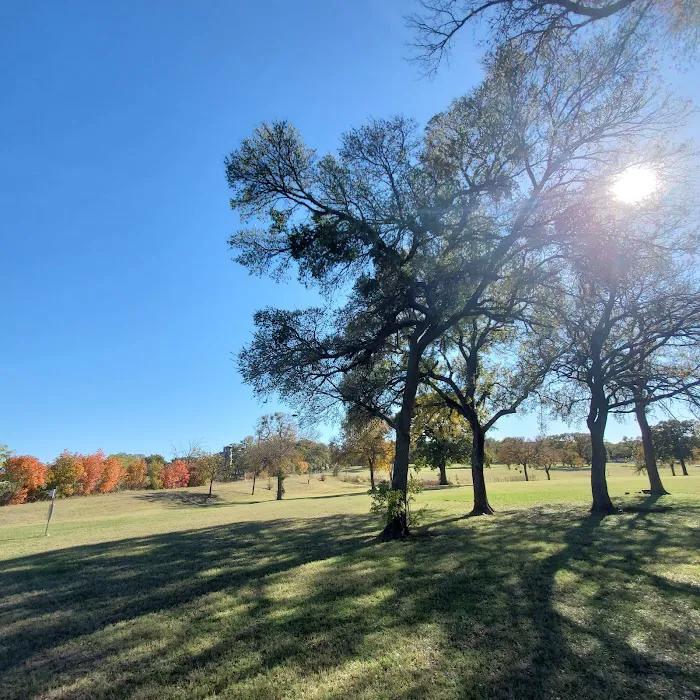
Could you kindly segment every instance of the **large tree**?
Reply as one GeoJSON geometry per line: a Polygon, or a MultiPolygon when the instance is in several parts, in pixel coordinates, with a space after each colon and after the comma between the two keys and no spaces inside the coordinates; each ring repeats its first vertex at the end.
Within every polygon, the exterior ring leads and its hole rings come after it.
{"type": "Polygon", "coordinates": [[[469,425],[459,413],[447,406],[437,394],[426,394],[418,398],[416,415],[414,421],[414,444],[412,452],[414,461],[418,466],[426,466],[439,471],[439,485],[448,485],[447,470],[448,465],[465,463],[470,457],[472,450],[472,437],[469,425]]]}
{"type": "MultiPolygon", "coordinates": [[[[666,385],[664,363],[660,359],[697,344],[700,319],[700,296],[692,279],[677,263],[680,258],[687,264],[692,242],[678,219],[659,216],[660,209],[640,206],[625,209],[618,203],[606,200],[604,190],[595,193],[590,205],[575,213],[565,225],[573,227],[568,256],[570,268],[563,278],[559,295],[553,293],[547,310],[554,322],[565,350],[557,362],[557,373],[583,391],[577,395],[574,389],[565,394],[558,385],[556,393],[570,409],[579,398],[585,403],[591,442],[591,477],[594,512],[607,513],[615,511],[608,493],[605,474],[606,454],[604,435],[609,415],[614,412],[634,411],[639,398],[631,388],[640,379],[640,368],[650,371],[655,365],[661,385],[666,385]]],[[[668,393],[647,390],[644,399],[648,403],[669,398],[668,393]]],[[[657,471],[648,470],[654,492],[664,492],[657,471]]]]}
{"type": "Polygon", "coordinates": [[[621,43],[640,38],[660,51],[671,47],[678,53],[682,50],[692,57],[700,35],[700,5],[694,0],[419,0],[420,10],[407,18],[408,25],[414,32],[415,57],[428,74],[433,74],[448,55],[455,38],[466,27],[475,27],[479,24],[487,29],[487,36],[492,43],[519,41],[537,51],[542,47],[569,41],[581,30],[614,31],[621,43]]]}
{"type": "MultiPolygon", "coordinates": [[[[344,283],[348,299],[340,307],[333,295],[322,307],[295,311],[268,309],[257,313],[255,340],[239,355],[242,374],[260,393],[277,393],[287,400],[316,409],[324,399],[345,401],[386,420],[397,436],[392,487],[406,495],[412,419],[427,350],[449,330],[466,319],[490,317],[503,313],[500,301],[489,292],[504,270],[522,255],[548,247],[556,233],[555,222],[564,215],[588,177],[597,177],[621,150],[653,124],[644,78],[638,70],[638,55],[609,51],[601,44],[571,48],[536,63],[517,51],[505,51],[489,62],[485,83],[430,122],[423,138],[406,119],[375,121],[344,136],[339,155],[318,158],[287,122],[264,125],[227,158],[227,177],[233,193],[232,204],[242,215],[267,220],[267,229],[244,229],[232,238],[240,262],[259,274],[283,273],[294,263],[302,280],[330,293],[344,283]]],[[[404,512],[386,526],[386,537],[404,536],[408,531],[404,512]]]]}
{"type": "Polygon", "coordinates": [[[455,325],[433,347],[426,372],[426,382],[448,407],[464,417],[472,430],[471,465],[474,498],[471,515],[493,514],[493,510],[488,500],[484,473],[486,436],[502,417],[513,414],[532,396],[544,379],[558,350],[548,339],[548,334],[532,328],[533,319],[528,319],[528,290],[521,283],[525,277],[529,287],[536,285],[539,275],[549,267],[540,260],[532,269],[526,255],[508,277],[507,295],[498,284],[492,290],[492,297],[501,299],[500,313],[473,319],[455,325]]]}

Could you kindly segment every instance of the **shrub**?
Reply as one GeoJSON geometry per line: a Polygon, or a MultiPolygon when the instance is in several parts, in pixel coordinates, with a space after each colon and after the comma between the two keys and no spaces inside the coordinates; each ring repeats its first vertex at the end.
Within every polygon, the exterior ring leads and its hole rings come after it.
{"type": "Polygon", "coordinates": [[[396,516],[406,513],[408,527],[417,526],[424,516],[425,508],[415,511],[411,511],[411,504],[415,499],[415,495],[423,489],[420,483],[413,475],[408,479],[407,492],[407,499],[404,500],[402,491],[391,489],[391,484],[384,482],[379,484],[374,492],[368,492],[372,499],[371,512],[382,516],[388,525],[396,516]]]}

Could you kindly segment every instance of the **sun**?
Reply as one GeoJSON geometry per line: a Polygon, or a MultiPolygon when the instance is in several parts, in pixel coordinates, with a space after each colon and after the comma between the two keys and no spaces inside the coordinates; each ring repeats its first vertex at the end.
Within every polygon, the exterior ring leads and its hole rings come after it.
{"type": "Polygon", "coordinates": [[[630,166],[618,175],[612,188],[612,193],[617,200],[626,204],[633,204],[638,202],[647,197],[657,189],[658,183],[658,178],[656,172],[648,167],[636,166],[630,166]]]}

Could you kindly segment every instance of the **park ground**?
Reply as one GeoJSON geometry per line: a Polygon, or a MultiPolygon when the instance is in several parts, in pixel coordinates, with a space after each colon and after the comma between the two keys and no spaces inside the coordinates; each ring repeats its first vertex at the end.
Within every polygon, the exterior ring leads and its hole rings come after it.
{"type": "Polygon", "coordinates": [[[263,479],[252,497],[249,481],[215,486],[211,501],[202,489],[110,494],[57,501],[49,537],[43,537],[46,502],[0,509],[0,698],[431,698],[692,699],[700,696],[700,467],[691,467],[690,477],[662,475],[672,494],[655,500],[639,492],[648,484],[628,466],[610,465],[609,487],[621,514],[601,519],[588,514],[588,471],[554,470],[552,482],[540,471],[529,484],[503,466],[488,471],[494,517],[466,518],[471,498],[468,470],[449,470],[454,486],[423,491],[417,505],[426,507],[425,522],[408,542],[378,543],[378,519],[370,514],[365,475],[356,469],[321,481],[318,476],[288,478],[286,500],[277,503],[263,479]]]}

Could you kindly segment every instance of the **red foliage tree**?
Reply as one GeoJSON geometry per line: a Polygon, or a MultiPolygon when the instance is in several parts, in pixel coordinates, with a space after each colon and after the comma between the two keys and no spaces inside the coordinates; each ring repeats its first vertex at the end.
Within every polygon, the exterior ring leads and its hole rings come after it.
{"type": "Polygon", "coordinates": [[[15,504],[35,500],[37,490],[45,483],[47,468],[36,457],[25,455],[10,457],[6,460],[3,471],[3,478],[11,483],[12,491],[9,502],[15,504]]]}
{"type": "Polygon", "coordinates": [[[188,486],[190,475],[186,462],[183,460],[177,459],[161,467],[160,478],[164,489],[168,489],[188,486]]]}
{"type": "Polygon", "coordinates": [[[114,490],[119,484],[122,478],[124,471],[120,460],[115,456],[110,456],[102,461],[102,469],[99,481],[97,487],[100,493],[105,493],[114,490]]]}
{"type": "Polygon", "coordinates": [[[88,495],[95,492],[102,477],[104,466],[105,457],[103,452],[100,450],[94,454],[82,455],[79,458],[82,471],[79,481],[78,492],[83,495],[88,495]]]}

